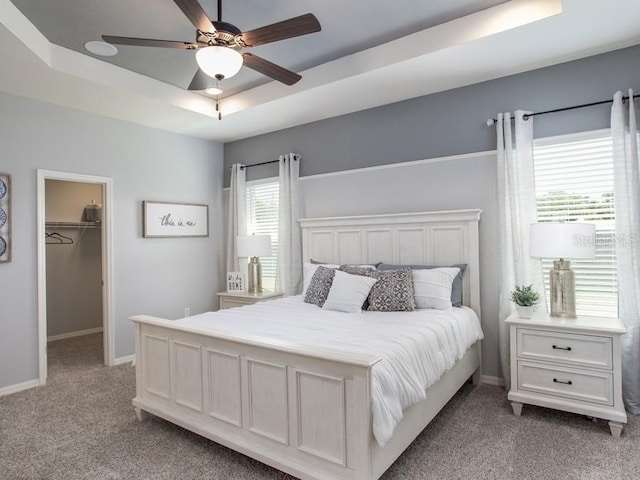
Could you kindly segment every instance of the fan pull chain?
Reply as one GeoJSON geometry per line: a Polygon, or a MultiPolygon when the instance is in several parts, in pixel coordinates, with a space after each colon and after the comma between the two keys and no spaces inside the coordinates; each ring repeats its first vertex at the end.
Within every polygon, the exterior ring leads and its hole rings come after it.
{"type": "Polygon", "coordinates": [[[220,83],[221,79],[217,75],[216,78],[216,89],[218,93],[217,94],[215,98],[216,102],[216,110],[218,113],[218,121],[222,120],[222,116],[220,106],[220,98],[219,96],[222,91],[220,88],[220,83]]]}

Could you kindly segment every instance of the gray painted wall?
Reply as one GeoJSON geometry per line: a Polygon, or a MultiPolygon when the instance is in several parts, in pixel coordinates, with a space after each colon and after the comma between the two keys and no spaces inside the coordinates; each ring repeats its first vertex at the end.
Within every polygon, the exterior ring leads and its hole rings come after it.
{"type": "MultiPolygon", "coordinates": [[[[57,233],[71,239],[73,243],[62,243],[55,238],[48,239],[46,249],[47,299],[47,337],[61,335],[103,327],[102,300],[102,246],[100,229],[83,227],[69,228],[54,227],[45,229],[47,233],[57,233]]],[[[84,208],[93,201],[97,204],[102,204],[102,185],[54,180],[45,180],[45,222],[79,222],[85,220],[84,208]]]]}
{"type": "MultiPolygon", "coordinates": [[[[495,129],[486,125],[487,118],[494,118],[498,112],[520,109],[539,111],[609,99],[615,91],[630,88],[640,91],[640,45],[629,48],[415,99],[225,144],[225,184],[228,184],[229,166],[237,162],[249,164],[275,159],[281,154],[293,151],[302,154],[301,176],[305,176],[461,154],[495,150],[495,129]]],[[[302,213],[305,217],[464,208],[483,208],[480,235],[481,246],[482,318],[486,337],[483,350],[484,374],[500,377],[497,347],[497,294],[498,269],[495,247],[497,234],[495,184],[496,174],[494,157],[480,156],[423,165],[417,171],[412,167],[304,179],[301,188],[302,213]]],[[[534,134],[536,138],[609,127],[610,105],[604,105],[534,118],[534,134]]],[[[277,176],[277,165],[248,169],[248,180],[277,176]]]]}
{"type": "Polygon", "coordinates": [[[115,346],[117,358],[133,354],[133,331],[129,316],[142,313],[172,318],[182,317],[184,306],[190,306],[192,314],[215,308],[221,257],[221,234],[222,146],[213,142],[178,135],[0,93],[0,171],[12,174],[13,246],[12,262],[0,266],[0,388],[36,379],[38,375],[37,264],[36,212],[36,170],[43,169],[112,177],[114,189],[113,233],[115,346]],[[206,203],[210,206],[210,238],[142,239],[142,200],[206,203]]]}
{"type": "MultiPolygon", "coordinates": [[[[631,88],[640,92],[640,45],[592,57],[380,107],[225,144],[224,148],[225,186],[229,185],[230,165],[238,162],[248,164],[277,159],[281,153],[296,152],[302,154],[301,176],[467,153],[495,150],[495,129],[486,125],[487,118],[495,118],[496,113],[521,109],[539,111],[609,99],[615,91],[631,88]]],[[[604,128],[609,126],[610,107],[606,105],[537,117],[534,126],[535,138],[559,134],[604,128]]],[[[277,165],[249,168],[247,179],[277,176],[277,165]]],[[[403,88],[400,78],[397,88],[403,88]]]]}

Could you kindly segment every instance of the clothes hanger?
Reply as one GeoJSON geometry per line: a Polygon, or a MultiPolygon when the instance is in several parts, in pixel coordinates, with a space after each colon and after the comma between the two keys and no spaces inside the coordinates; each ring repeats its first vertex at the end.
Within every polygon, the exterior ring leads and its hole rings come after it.
{"type": "Polygon", "coordinates": [[[57,237],[50,233],[46,233],[45,236],[46,239],[45,244],[62,244],[62,239],[57,237]]]}
{"type": "Polygon", "coordinates": [[[56,242],[47,242],[45,243],[56,244],[73,244],[74,240],[71,238],[63,235],[57,232],[51,232],[53,233],[48,233],[47,232],[46,237],[57,240],[56,242]]]}

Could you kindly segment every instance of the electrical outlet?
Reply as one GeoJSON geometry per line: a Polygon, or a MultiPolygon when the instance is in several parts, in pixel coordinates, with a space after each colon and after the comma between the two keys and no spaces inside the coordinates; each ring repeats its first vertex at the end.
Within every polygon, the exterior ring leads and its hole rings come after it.
{"type": "Polygon", "coordinates": [[[184,317],[189,317],[190,315],[190,307],[185,307],[184,310],[184,317]]]}

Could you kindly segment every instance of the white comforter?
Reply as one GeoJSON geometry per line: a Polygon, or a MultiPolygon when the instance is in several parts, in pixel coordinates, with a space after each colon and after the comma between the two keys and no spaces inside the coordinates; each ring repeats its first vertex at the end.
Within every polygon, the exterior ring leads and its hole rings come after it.
{"type": "Polygon", "coordinates": [[[383,359],[372,368],[372,401],[373,433],[380,446],[384,446],[402,417],[403,409],[424,399],[426,389],[434,383],[461,358],[469,347],[483,336],[478,318],[472,310],[465,307],[446,310],[417,310],[413,312],[364,312],[358,315],[324,310],[314,305],[304,303],[300,295],[217,312],[210,312],[179,320],[180,323],[236,334],[244,334],[306,345],[312,345],[339,351],[373,354],[383,359]]]}

